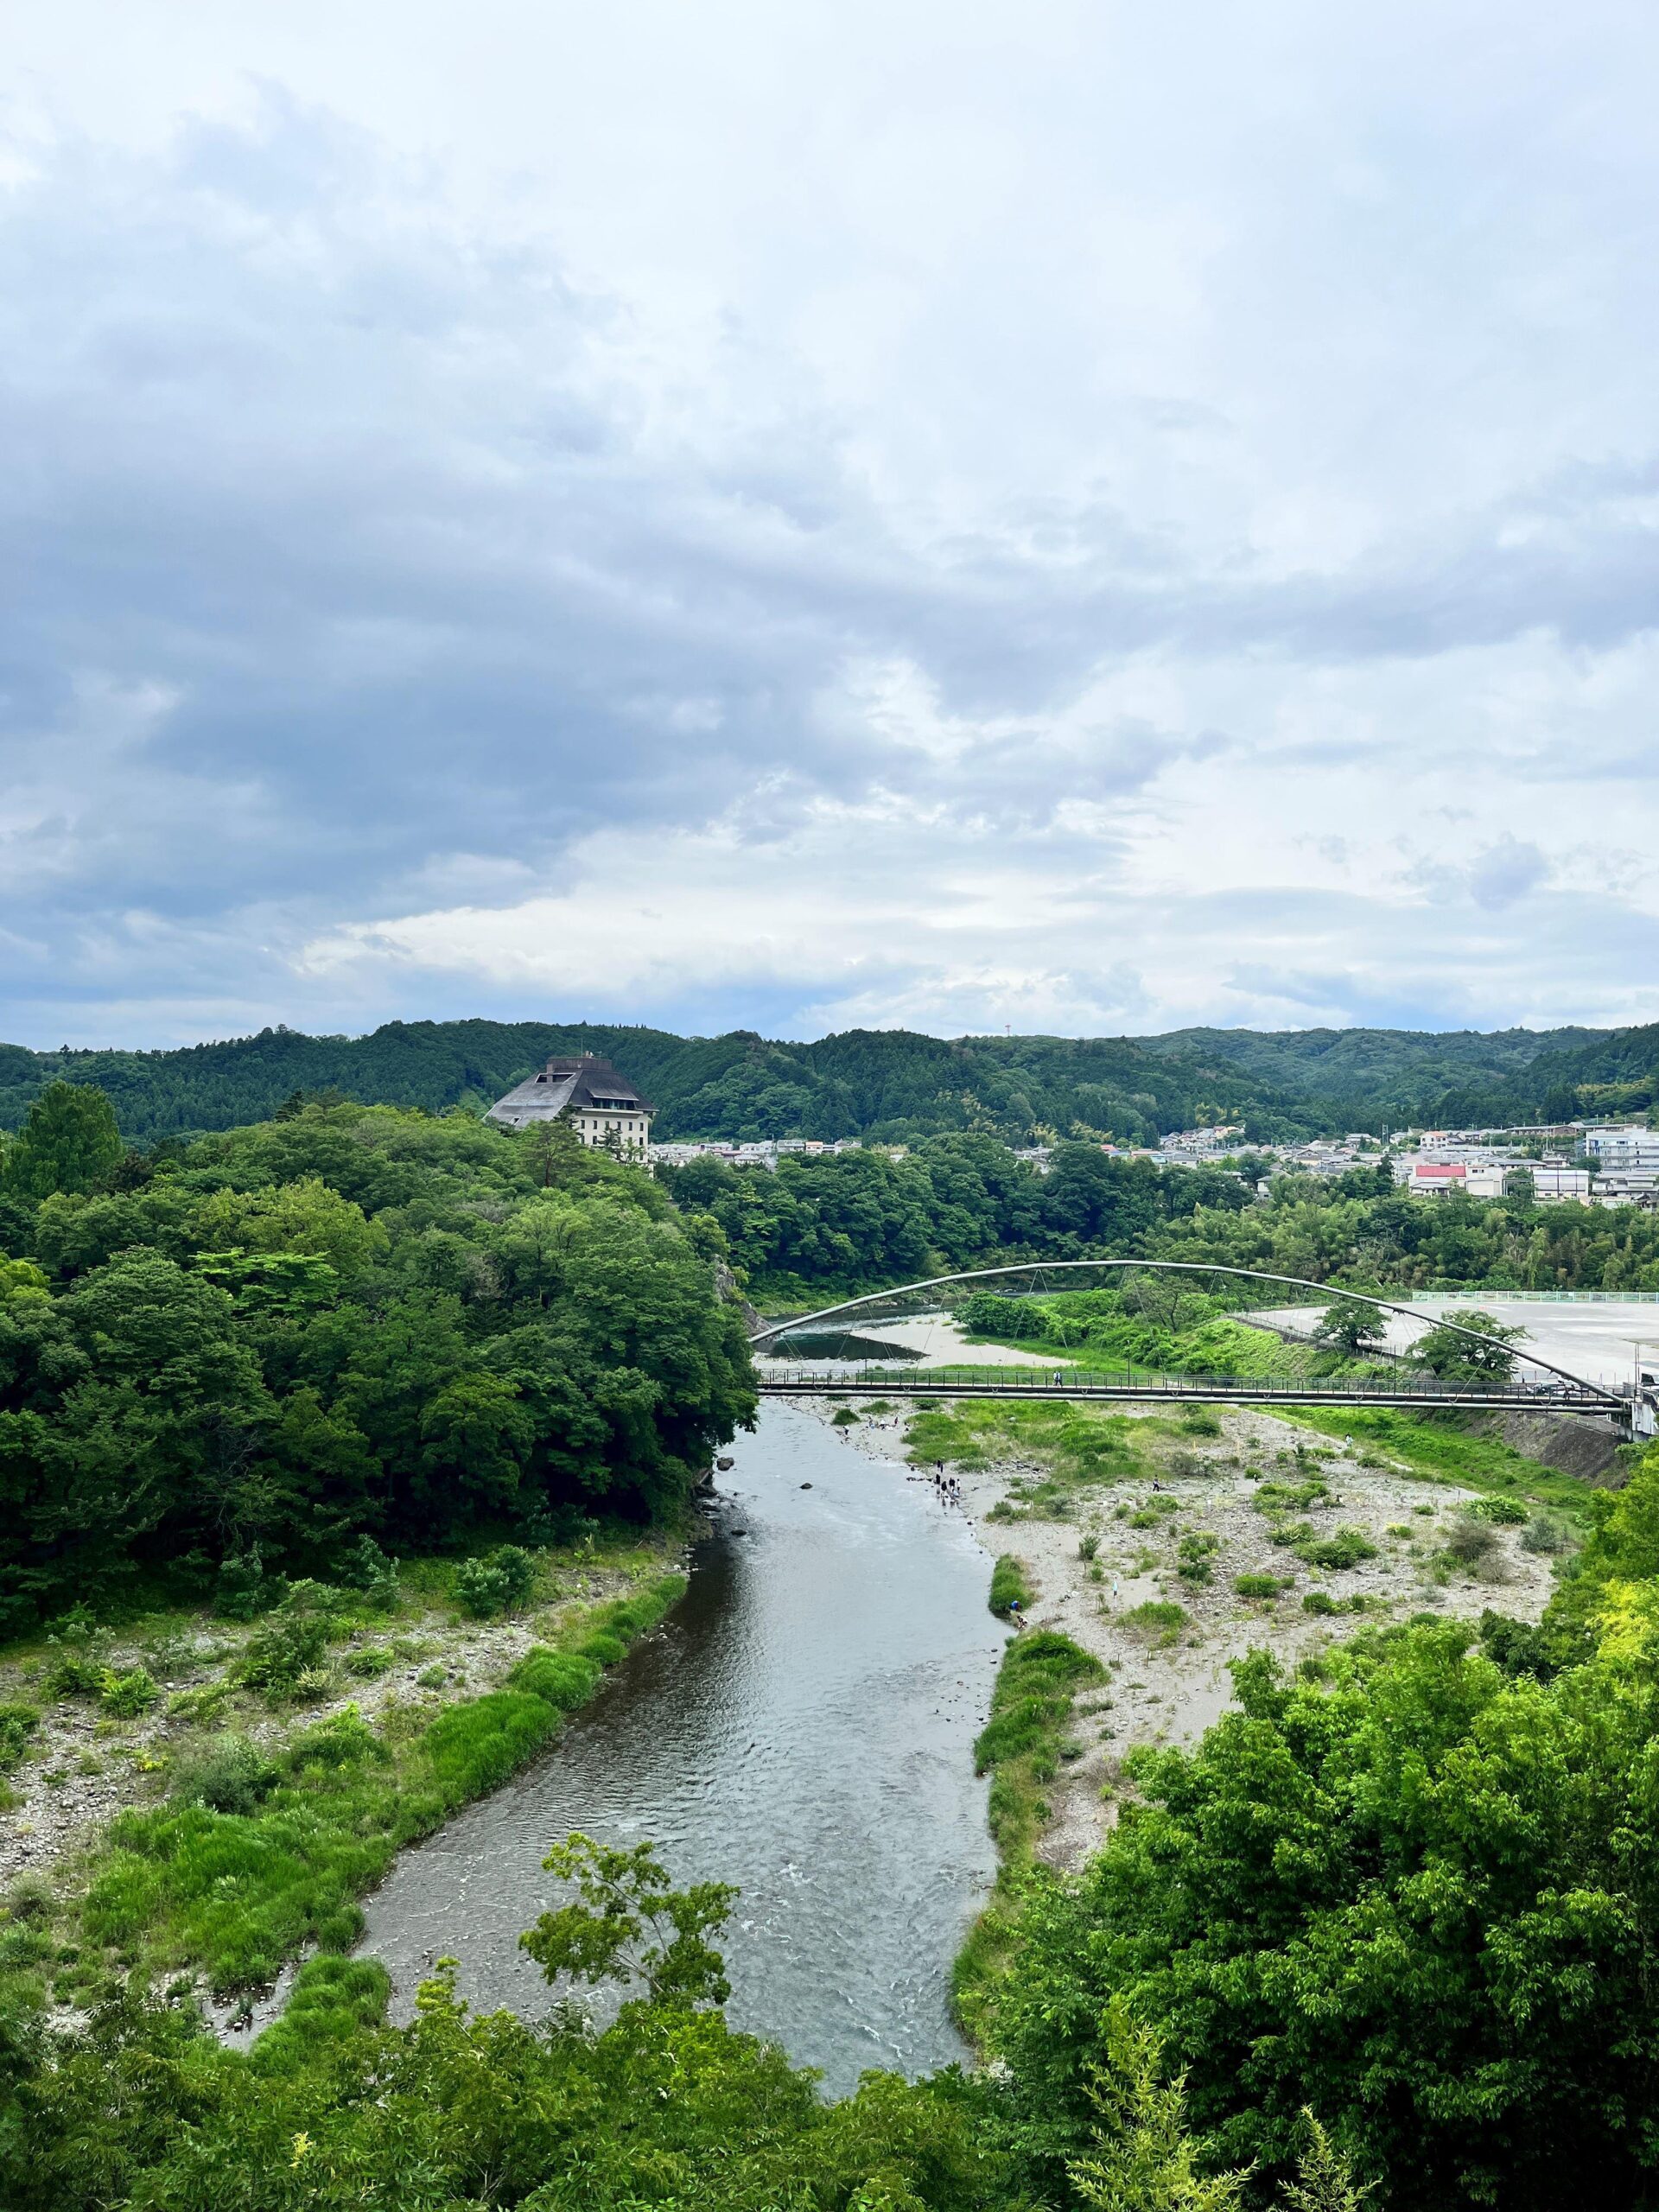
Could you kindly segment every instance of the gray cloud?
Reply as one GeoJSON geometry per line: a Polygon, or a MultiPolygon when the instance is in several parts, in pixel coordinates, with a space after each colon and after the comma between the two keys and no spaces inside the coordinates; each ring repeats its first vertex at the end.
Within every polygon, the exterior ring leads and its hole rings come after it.
{"type": "MultiPolygon", "coordinates": [[[[332,1027],[407,1011],[524,1010],[562,988],[512,935],[548,887],[594,875],[600,853],[685,901],[676,960],[591,957],[572,988],[668,1020],[908,1019],[969,1027],[1035,1016],[1148,1028],[1233,1006],[1239,1018],[1326,1019],[1332,1006],[1494,1020],[1648,1010],[1656,810],[1651,734],[1659,419],[1651,388],[1647,219],[1603,149],[1648,162],[1615,39],[1603,54],[1594,145],[1554,112],[1563,54],[1540,11],[1494,78],[1472,70],[1455,101],[1308,10],[1303,46],[1275,66],[1292,120],[1268,162],[1249,132],[1249,42],[1211,83],[1148,28],[1133,65],[1186,100],[1171,151],[1104,134],[1074,86],[1117,80],[1070,16],[1016,101],[991,59],[952,51],[964,108],[945,130],[922,73],[889,122],[931,147],[963,209],[907,163],[880,219],[810,195],[859,188],[830,99],[801,207],[759,188],[779,153],[753,118],[678,172],[698,232],[647,168],[618,196],[603,133],[564,112],[558,177],[493,200],[455,180],[483,155],[401,144],[365,79],[238,93],[140,131],[60,125],[21,144],[0,216],[0,524],[15,584],[0,633],[0,1027],[24,1039],[185,1036],[279,1019],[332,1027]],[[698,899],[771,855],[771,907],[798,976],[709,936],[699,971],[698,899]],[[880,885],[836,856],[880,822],[881,864],[922,901],[872,943],[836,884],[880,885]],[[1024,928],[1046,880],[1088,889],[1084,911],[1024,928]],[[1449,987],[1424,912],[1472,918],[1449,987]],[[806,912],[858,943],[855,973],[812,954],[806,912]],[[1592,862],[1611,784],[1627,859],[1601,880],[1592,862]],[[1548,912],[1528,968],[1484,933],[1548,912]],[[1007,865],[1019,889],[978,903],[963,888],[1007,865]],[[1001,199],[982,179],[1014,148],[1001,199]]],[[[680,143],[666,80],[620,120],[680,143]]],[[[932,52],[927,10],[899,11],[895,52],[932,52]]]]}

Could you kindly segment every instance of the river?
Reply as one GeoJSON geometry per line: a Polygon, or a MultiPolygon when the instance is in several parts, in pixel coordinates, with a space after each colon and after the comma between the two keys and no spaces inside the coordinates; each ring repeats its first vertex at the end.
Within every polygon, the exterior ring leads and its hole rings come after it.
{"type": "Polygon", "coordinates": [[[409,2018],[417,1983],[440,1955],[460,1958],[459,1993],[476,2006],[537,2014],[553,1996],[518,1946],[518,1933],[561,1896],[540,1863],[551,1841],[578,1827],[614,1845],[652,1840],[677,1881],[724,1878],[742,1891],[724,1940],[733,2024],[776,2041],[840,2094],[872,2065],[919,2074],[966,2056],[947,2010],[950,1963],[995,1872],[970,1745],[985,1715],[1004,1634],[986,1607],[990,1563],[958,1512],[804,1408],[773,1401],[738,1444],[710,1536],[697,1548],[689,1592],[659,1634],[635,1648],[546,1757],[404,1858],[367,1905],[364,1948],[393,1974],[393,2018],[409,2018]]]}

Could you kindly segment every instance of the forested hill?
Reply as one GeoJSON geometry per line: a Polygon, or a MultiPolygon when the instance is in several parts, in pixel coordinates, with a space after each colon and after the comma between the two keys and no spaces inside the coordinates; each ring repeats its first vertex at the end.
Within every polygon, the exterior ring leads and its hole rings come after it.
{"type": "Polygon", "coordinates": [[[612,1058],[658,1105],[658,1136],[866,1136],[903,1141],[950,1130],[985,1129],[1019,1143],[1041,1135],[1108,1136],[1135,1143],[1200,1121],[1243,1121],[1251,1139],[1264,1141],[1388,1125],[1564,1118],[1577,1111],[1643,1112],[1659,1095],[1659,1024],[1633,1029],[1427,1033],[1368,1029],[1274,1033],[1198,1028],[1141,1039],[976,1037],[944,1040],[900,1031],[853,1031],[807,1044],[772,1042],[744,1031],[714,1039],[686,1039],[650,1027],[459,1020],[387,1024],[364,1038],[311,1037],[285,1029],[175,1050],[35,1052],[0,1045],[0,1128],[20,1128],[33,1098],[54,1077],[103,1088],[130,1141],[236,1127],[269,1117],[296,1091],[337,1092],[354,1101],[435,1109],[490,1103],[552,1053],[591,1049],[612,1058]]]}

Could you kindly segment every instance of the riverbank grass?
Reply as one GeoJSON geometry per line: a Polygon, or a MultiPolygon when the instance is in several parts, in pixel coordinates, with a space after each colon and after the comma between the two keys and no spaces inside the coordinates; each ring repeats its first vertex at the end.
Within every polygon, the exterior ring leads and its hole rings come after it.
{"type": "Polygon", "coordinates": [[[1001,1862],[991,1900],[976,1920],[952,1967],[952,2006],[965,2033],[974,2038],[995,1987],[1011,1959],[1023,1892],[1032,1875],[1037,1841],[1052,1813],[1045,1793],[1072,1746],[1069,1731],[1077,1693],[1106,1679],[1102,1662],[1058,1630],[1041,1630],[1017,1635],[1005,1652],[994,1687],[989,1717],[975,1745],[976,1771],[992,1777],[987,1817],[1001,1862]]]}
{"type": "Polygon", "coordinates": [[[385,1876],[398,1850],[433,1832],[464,1804],[493,1789],[555,1738],[565,1717],[591,1698],[605,1672],[661,1619],[686,1588],[683,1574],[661,1572],[660,1555],[637,1562],[645,1578],[628,1594],[594,1604],[566,1604],[550,1621],[551,1637],[521,1658],[496,1688],[443,1705],[387,1699],[370,1722],[350,1703],[272,1746],[232,1735],[206,1738],[175,1768],[168,1796],[157,1805],[122,1813],[64,1874],[68,1897],[52,1910],[71,1968],[57,1976],[57,1997],[83,2002],[118,1975],[197,1977],[221,1998],[269,1984],[286,1961],[308,1950],[337,1955],[361,1934],[360,1897],[385,1876]]]}

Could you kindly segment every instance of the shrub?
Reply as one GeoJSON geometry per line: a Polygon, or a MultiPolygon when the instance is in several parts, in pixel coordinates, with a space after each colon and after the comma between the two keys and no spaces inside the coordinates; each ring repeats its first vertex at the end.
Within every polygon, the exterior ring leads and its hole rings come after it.
{"type": "Polygon", "coordinates": [[[101,1684],[99,1700],[102,1709],[114,1718],[137,1718],[154,1706],[159,1694],[158,1687],[146,1669],[141,1665],[121,1675],[107,1670],[101,1684]]]}
{"type": "Polygon", "coordinates": [[[1219,1548],[1219,1540],[1211,1534],[1196,1533],[1181,1536],[1178,1551],[1178,1573],[1181,1578],[1193,1583],[1206,1583],[1211,1579],[1214,1556],[1219,1548]]]}
{"type": "Polygon", "coordinates": [[[1023,1564],[1012,1554],[1001,1554],[995,1561],[988,1600],[989,1609],[999,1617],[1008,1618],[1016,1608],[1022,1611],[1028,1607],[1034,1594],[1027,1582],[1023,1564]]]}
{"type": "Polygon", "coordinates": [[[1362,1529],[1346,1526],[1329,1537],[1298,1542],[1295,1549],[1312,1566],[1328,1570],[1349,1569],[1377,1554],[1377,1547],[1362,1529]]]}
{"type": "Polygon", "coordinates": [[[22,1762],[31,1738],[38,1728],[41,1715],[35,1708],[22,1703],[10,1702],[0,1705],[0,1774],[12,1771],[22,1762]]]}
{"type": "Polygon", "coordinates": [[[278,1779],[278,1768],[255,1745],[242,1735],[226,1734],[181,1774],[174,1794],[181,1803],[200,1805],[219,1813],[245,1815],[253,1812],[266,1798],[278,1779]]]}
{"type": "Polygon", "coordinates": [[[362,1593],[365,1604],[372,1611],[389,1614],[397,1610],[401,1599],[397,1562],[385,1553],[372,1537],[365,1533],[346,1554],[340,1568],[340,1580],[362,1593]]]}
{"type": "Polygon", "coordinates": [[[281,1577],[266,1577],[257,1546],[247,1554],[232,1554],[221,1563],[217,1574],[213,1601],[214,1611],[222,1618],[250,1623],[279,1601],[285,1586],[281,1577]]]}
{"type": "Polygon", "coordinates": [[[1465,1511],[1455,1516],[1446,1531],[1446,1549],[1453,1560],[1461,1565],[1471,1567],[1481,1562],[1494,1550],[1497,1541],[1495,1531],[1490,1522],[1465,1511]]]}
{"type": "Polygon", "coordinates": [[[366,1646],[346,1654],[342,1663],[348,1673],[359,1678],[373,1679],[386,1672],[393,1663],[391,1653],[383,1646],[366,1646]]]}
{"type": "Polygon", "coordinates": [[[1522,1531],[1519,1540],[1522,1548],[1534,1554],[1554,1554],[1568,1549],[1571,1542],[1570,1534],[1562,1522],[1541,1512],[1532,1518],[1522,1531]]]}
{"type": "Polygon", "coordinates": [[[1464,1510],[1470,1515],[1497,1525],[1522,1526],[1529,1520],[1529,1509],[1516,1500],[1503,1497],[1486,1497],[1472,1500],[1464,1510]]]}
{"type": "Polygon", "coordinates": [[[1301,1601],[1303,1610],[1307,1613],[1322,1617],[1337,1614],[1341,1609],[1338,1602],[1324,1591],[1315,1590],[1306,1593],[1301,1601]]]}
{"type": "Polygon", "coordinates": [[[1236,1577],[1233,1585],[1235,1592],[1244,1599],[1273,1600],[1289,1585],[1282,1579],[1263,1573],[1245,1573],[1236,1577]]]}
{"type": "Polygon", "coordinates": [[[1300,1510],[1324,1503],[1330,1496],[1328,1485],[1318,1477],[1313,1477],[1302,1482],[1293,1484],[1274,1481],[1262,1481],[1254,1495],[1253,1503],[1256,1510],[1268,1514],[1300,1510]]]}
{"type": "Polygon", "coordinates": [[[1209,1464],[1201,1455],[1182,1449],[1172,1453],[1167,1462],[1167,1469],[1172,1477],[1179,1478],[1190,1478],[1201,1476],[1207,1471],[1209,1464]]]}
{"type": "Polygon", "coordinates": [[[1139,1529],[1155,1527],[1163,1520],[1179,1514],[1182,1510],[1180,1502],[1167,1493],[1157,1492],[1146,1498],[1137,1510],[1129,1516],[1129,1526],[1139,1529]]]}
{"type": "Polygon", "coordinates": [[[1295,1522],[1282,1522],[1269,1530],[1268,1541],[1275,1546],[1299,1548],[1315,1539],[1315,1531],[1313,1524],[1306,1520],[1295,1522]]]}
{"type": "Polygon", "coordinates": [[[842,1407],[838,1408],[832,1417],[831,1425],[839,1427],[843,1427],[858,1425],[859,1416],[849,1408],[842,1407]]]}
{"type": "Polygon", "coordinates": [[[1154,1600],[1144,1603],[1121,1617],[1119,1624],[1125,1633],[1154,1649],[1168,1648],[1176,1643],[1190,1616],[1178,1602],[1154,1600]]]}
{"type": "Polygon", "coordinates": [[[293,1583],[277,1608],[248,1641],[237,1670],[240,1681],[276,1696],[296,1694],[307,1677],[315,1678],[321,1669],[329,1637],[336,1625],[342,1602],[339,1592],[311,1580],[293,1583]]]}
{"type": "Polygon", "coordinates": [[[1086,1562],[1096,1559],[1099,1547],[1099,1536],[1094,1534],[1086,1534],[1079,1539],[1077,1552],[1078,1558],[1086,1562]]]}
{"type": "Polygon", "coordinates": [[[300,1776],[308,1770],[337,1769],[369,1764],[385,1764],[391,1755],[365,1721],[354,1703],[325,1721],[297,1733],[288,1747],[286,1757],[289,1771],[300,1776]]]}
{"type": "Polygon", "coordinates": [[[530,1594],[535,1582],[535,1563],[529,1554],[518,1546],[504,1545],[485,1557],[462,1561],[454,1571],[454,1594],[462,1611],[474,1618],[491,1618],[518,1608],[530,1594]]]}
{"type": "Polygon", "coordinates": [[[1209,1407],[1197,1403],[1190,1403],[1182,1409],[1181,1426],[1187,1434],[1207,1437],[1217,1437],[1223,1432],[1219,1416],[1209,1407]]]}

